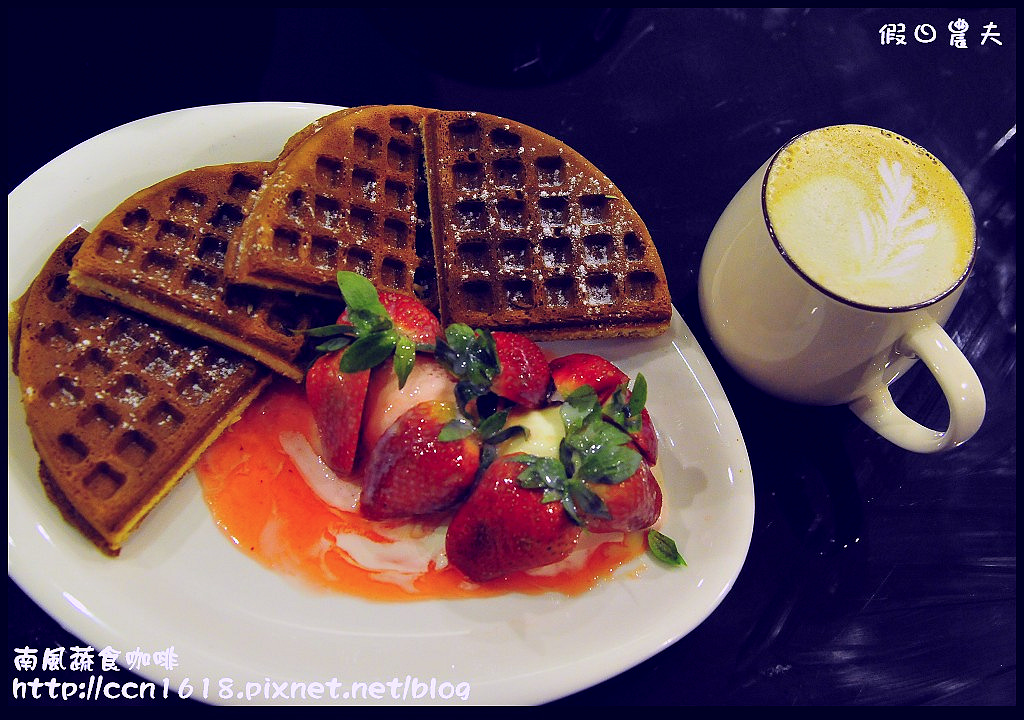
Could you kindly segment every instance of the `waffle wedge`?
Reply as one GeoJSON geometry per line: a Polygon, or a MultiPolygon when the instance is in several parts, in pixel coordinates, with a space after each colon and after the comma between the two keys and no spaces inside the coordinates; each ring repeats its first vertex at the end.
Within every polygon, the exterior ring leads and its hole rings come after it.
{"type": "Polygon", "coordinates": [[[241,230],[239,242],[228,252],[227,265],[232,281],[337,299],[337,271],[352,270],[368,277],[380,288],[415,294],[429,306],[436,307],[432,248],[427,227],[428,214],[420,168],[421,152],[417,126],[425,110],[412,106],[366,106],[340,111],[319,120],[290,140],[241,230]]]}
{"type": "Polygon", "coordinates": [[[617,187],[589,161],[557,139],[525,125],[484,113],[435,111],[425,115],[422,132],[438,281],[438,297],[442,324],[461,322],[476,327],[517,331],[535,339],[550,340],[607,337],[654,336],[667,330],[671,314],[671,301],[663,265],[645,224],[617,187]]]}
{"type": "Polygon", "coordinates": [[[13,306],[8,327],[13,349],[13,366],[19,379],[28,428],[40,459],[40,477],[48,494],[67,520],[108,554],[117,555],[128,536],[193,464],[204,449],[231,423],[258,394],[272,375],[264,366],[236,352],[152,320],[116,304],[80,293],[68,281],[72,260],[89,233],[79,228],[60,244],[25,294],[13,306]]]}
{"type": "Polygon", "coordinates": [[[341,304],[319,301],[294,294],[228,284],[224,261],[274,164],[254,162],[196,168],[155,184],[126,199],[97,225],[76,255],[70,278],[76,288],[87,294],[105,298],[234,349],[297,381],[303,377],[304,328],[334,322],[341,304]]]}

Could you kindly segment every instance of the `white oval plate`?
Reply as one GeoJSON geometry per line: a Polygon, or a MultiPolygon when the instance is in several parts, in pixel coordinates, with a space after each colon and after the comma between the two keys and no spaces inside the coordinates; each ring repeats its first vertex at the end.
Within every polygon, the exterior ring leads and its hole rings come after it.
{"type": "MultiPolygon", "coordinates": [[[[689,566],[670,570],[642,557],[612,580],[579,597],[511,595],[487,599],[385,603],[311,591],[254,563],[234,548],[215,527],[192,473],[156,508],[115,561],[102,555],[66,524],[46,498],[37,477],[37,460],[25,423],[16,379],[9,371],[8,569],[11,577],[67,630],[99,649],[155,653],[173,647],[178,667],[141,666],[135,672],[174,690],[187,681],[196,698],[218,703],[278,704],[287,700],[273,695],[286,682],[304,684],[336,682],[334,699],[326,686],[324,701],[342,703],[536,704],[566,696],[618,674],[666,648],[706,619],[730,590],[744,562],[752,534],[754,503],[751,469],[736,418],[709,363],[678,312],[667,335],[652,340],[550,344],[557,354],[585,350],[606,356],[632,375],[642,370],[651,389],[648,405],[659,431],[666,500],[664,531],[676,540],[689,566]]],[[[58,242],[79,224],[91,228],[122,200],[142,188],[187,169],[219,163],[272,159],[291,134],[336,107],[295,103],[248,103],[195,108],[150,117],[110,130],[66,152],[33,174],[8,196],[9,302],[23,292],[58,242]]]]}

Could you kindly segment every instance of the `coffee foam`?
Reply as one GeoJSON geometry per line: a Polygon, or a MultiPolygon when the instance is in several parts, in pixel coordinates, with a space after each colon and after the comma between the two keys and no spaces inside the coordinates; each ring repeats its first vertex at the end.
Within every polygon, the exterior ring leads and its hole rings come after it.
{"type": "Polygon", "coordinates": [[[765,184],[764,199],[769,223],[782,250],[802,273],[830,293],[857,304],[883,308],[916,306],[942,296],[957,284],[970,264],[975,240],[973,215],[969,202],[952,174],[927,151],[895,133],[867,126],[845,125],[825,128],[802,135],[786,146],[772,162],[765,184]]]}

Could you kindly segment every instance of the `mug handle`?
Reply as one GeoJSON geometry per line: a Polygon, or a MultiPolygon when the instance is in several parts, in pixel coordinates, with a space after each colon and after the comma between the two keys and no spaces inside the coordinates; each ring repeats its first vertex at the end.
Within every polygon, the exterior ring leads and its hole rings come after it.
{"type": "Polygon", "coordinates": [[[946,432],[939,432],[920,424],[906,415],[896,405],[886,384],[851,403],[850,407],[857,416],[880,435],[896,445],[913,452],[932,453],[956,447],[970,439],[979,429],[985,414],[986,406],[985,394],[975,370],[946,332],[936,323],[929,323],[915,328],[906,333],[897,344],[897,352],[904,354],[916,354],[926,365],[944,393],[949,408],[950,420],[946,432]]]}

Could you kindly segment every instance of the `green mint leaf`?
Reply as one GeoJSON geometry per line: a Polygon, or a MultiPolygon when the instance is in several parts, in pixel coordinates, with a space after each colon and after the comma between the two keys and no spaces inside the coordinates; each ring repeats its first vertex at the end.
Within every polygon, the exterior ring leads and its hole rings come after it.
{"type": "Polygon", "coordinates": [[[578,406],[565,401],[561,406],[559,410],[561,418],[567,434],[573,434],[580,431],[589,413],[578,406]]]}
{"type": "Polygon", "coordinates": [[[341,358],[339,366],[342,372],[356,372],[373,368],[380,364],[394,353],[397,342],[397,333],[390,331],[382,331],[360,337],[350,345],[341,358]]]}
{"type": "Polygon", "coordinates": [[[687,566],[686,562],[679,552],[675,543],[672,539],[656,530],[652,529],[648,531],[647,537],[648,547],[651,554],[660,561],[669,565],[676,566],[687,566]]]}
{"type": "Polygon", "coordinates": [[[394,371],[398,379],[398,385],[399,389],[403,388],[414,366],[416,354],[416,344],[410,339],[400,333],[396,333],[396,337],[395,352],[393,364],[394,371]]]}
{"type": "Polygon", "coordinates": [[[562,491],[567,480],[564,468],[560,462],[552,458],[528,455],[518,460],[527,464],[517,477],[520,486],[526,488],[545,488],[562,491]]]}
{"type": "Polygon", "coordinates": [[[355,330],[357,336],[362,336],[391,329],[392,323],[385,309],[381,306],[379,313],[371,310],[356,308],[349,308],[347,317],[351,322],[355,330]]]}
{"type": "Polygon", "coordinates": [[[646,379],[642,373],[637,375],[633,387],[629,402],[629,413],[631,417],[639,417],[646,403],[647,399],[648,389],[646,379]]]}
{"type": "Polygon", "coordinates": [[[462,323],[452,323],[446,327],[445,332],[446,342],[457,352],[463,352],[467,350],[475,338],[475,333],[471,327],[462,323]]]}
{"type": "MultiPolygon", "coordinates": [[[[503,429],[485,438],[487,444],[497,446],[517,436],[528,436],[528,431],[524,426],[514,425],[503,429]]],[[[481,427],[484,426],[482,422],[481,427]]]]}
{"type": "Polygon", "coordinates": [[[354,327],[357,335],[361,336],[392,328],[391,318],[380,301],[377,290],[370,280],[357,273],[341,270],[337,275],[338,285],[346,305],[346,318],[354,327]]]}
{"type": "Polygon", "coordinates": [[[576,505],[570,495],[567,492],[561,499],[561,503],[564,510],[569,517],[571,521],[577,525],[584,525],[582,518],[579,515],[576,505]]]}
{"type": "Polygon", "coordinates": [[[352,338],[345,336],[340,336],[332,338],[314,347],[315,350],[322,353],[328,353],[346,347],[353,342],[352,338]]]}
{"type": "Polygon", "coordinates": [[[498,458],[498,448],[494,445],[486,443],[481,446],[480,453],[480,471],[483,472],[498,458]]]}
{"type": "Polygon", "coordinates": [[[382,311],[383,307],[380,302],[377,289],[369,279],[357,273],[346,271],[339,271],[337,275],[337,282],[347,307],[350,311],[359,310],[382,311]]]}
{"type": "MultiPolygon", "coordinates": [[[[464,385],[463,391],[457,391],[463,399],[460,407],[464,409],[467,403],[488,393],[492,382],[500,370],[493,336],[487,330],[475,330],[464,324],[456,323],[446,327],[444,340],[438,340],[435,344],[435,357],[444,366],[464,385]]],[[[478,415],[485,417],[488,413],[481,411],[478,415]]]]}
{"type": "Polygon", "coordinates": [[[571,480],[568,487],[568,495],[573,502],[576,518],[581,514],[606,519],[610,519],[611,514],[601,497],[583,483],[571,480]]]}
{"type": "MultiPolygon", "coordinates": [[[[479,425],[477,430],[484,441],[495,442],[495,438],[502,429],[507,421],[508,415],[508,411],[497,412],[484,419],[479,425]]],[[[499,442],[504,440],[497,440],[499,442]]]]}
{"type": "Polygon", "coordinates": [[[626,399],[628,390],[627,384],[623,384],[617,388],[605,402],[602,408],[604,417],[613,423],[623,427],[626,423],[628,418],[628,404],[626,399]]]}
{"type": "Polygon", "coordinates": [[[355,328],[350,324],[333,324],[329,325],[310,328],[302,331],[306,336],[319,338],[322,337],[332,337],[340,335],[346,335],[351,336],[355,334],[355,328]]]}
{"type": "Polygon", "coordinates": [[[582,385],[571,393],[564,400],[569,404],[584,413],[590,413],[598,404],[596,392],[590,385],[582,385]]]}
{"type": "Polygon", "coordinates": [[[562,501],[565,493],[549,488],[544,490],[540,501],[545,504],[549,503],[562,501]]]}
{"type": "Polygon", "coordinates": [[[444,425],[440,431],[438,436],[440,441],[445,442],[460,440],[466,438],[474,432],[474,426],[463,418],[455,418],[444,425]]]}
{"type": "Polygon", "coordinates": [[[565,440],[568,445],[585,457],[592,455],[608,447],[623,445],[630,441],[630,436],[612,424],[598,420],[587,423],[581,430],[566,435],[565,440]]]}
{"type": "Polygon", "coordinates": [[[635,451],[627,447],[617,446],[604,446],[601,450],[587,456],[583,460],[577,472],[576,476],[585,481],[612,484],[617,484],[626,480],[635,473],[641,462],[641,456],[635,451]]]}
{"type": "Polygon", "coordinates": [[[574,477],[576,470],[578,464],[577,459],[578,453],[566,442],[566,438],[563,437],[559,444],[558,450],[559,460],[565,470],[567,477],[574,477]]]}

